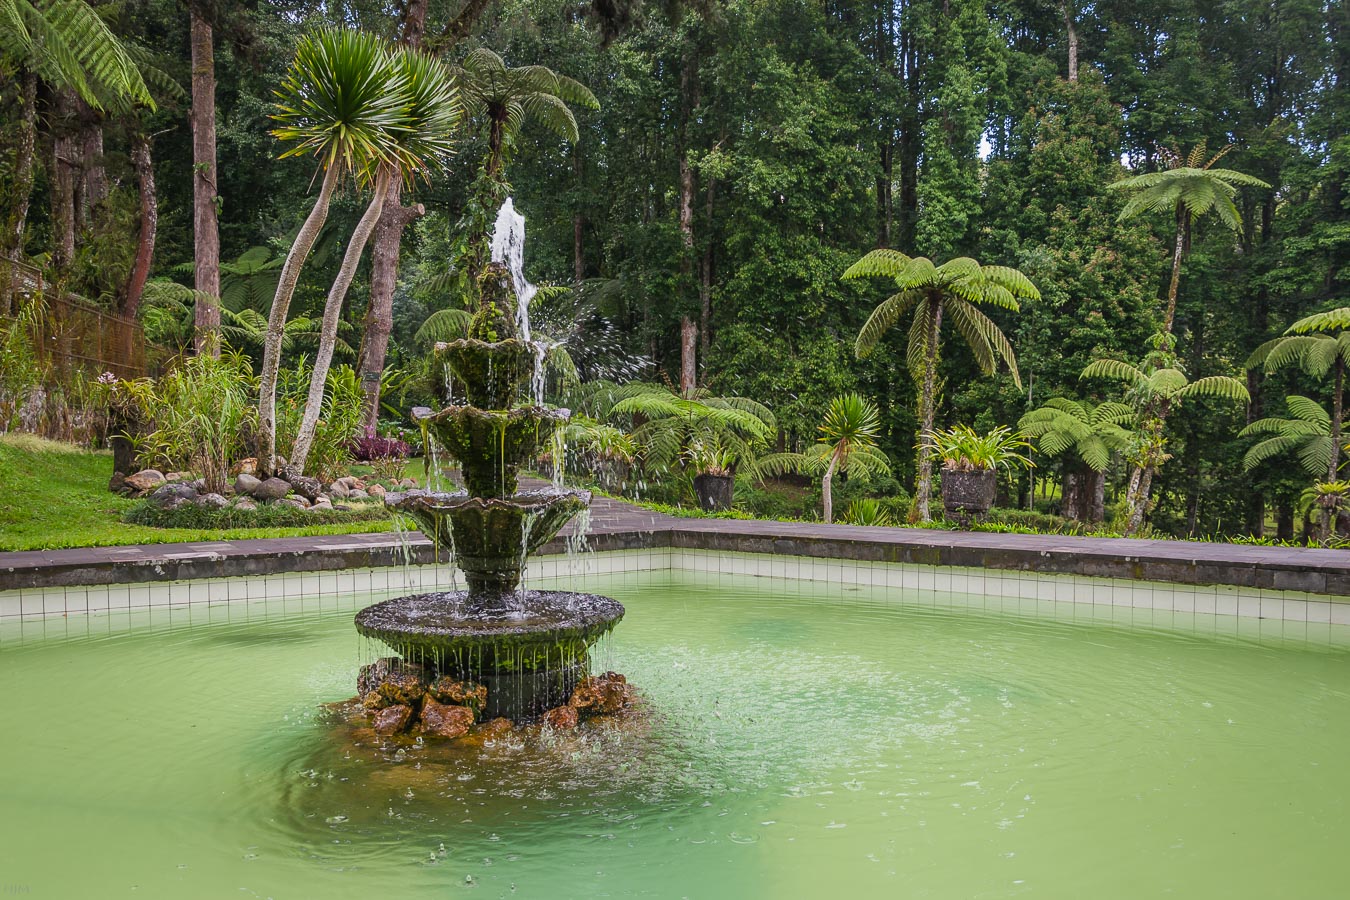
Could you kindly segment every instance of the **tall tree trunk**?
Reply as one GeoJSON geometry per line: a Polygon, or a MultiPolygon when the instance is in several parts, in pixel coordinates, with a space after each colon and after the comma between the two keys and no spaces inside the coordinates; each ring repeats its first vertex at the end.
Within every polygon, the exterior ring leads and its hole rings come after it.
{"type": "Polygon", "coordinates": [[[711,299],[713,276],[713,259],[712,221],[715,201],[716,179],[708,175],[705,196],[705,227],[708,231],[708,238],[704,243],[704,248],[700,265],[700,284],[699,288],[700,310],[699,336],[700,340],[699,354],[705,377],[709,363],[709,355],[711,339],[711,326],[712,304],[711,299]]]}
{"type": "MultiPolygon", "coordinates": [[[[1342,437],[1343,398],[1345,367],[1344,361],[1338,352],[1334,362],[1334,382],[1330,428],[1332,448],[1327,474],[1327,481],[1337,481],[1342,437]]],[[[1322,513],[1321,526],[1321,535],[1323,539],[1330,537],[1335,528],[1335,516],[1330,509],[1324,509],[1322,513]]]]}
{"type": "Polygon", "coordinates": [[[1082,499],[1084,475],[1078,471],[1070,469],[1064,473],[1061,503],[1061,514],[1070,519],[1082,521],[1082,499]]]}
{"type": "Polygon", "coordinates": [[[1099,524],[1105,519],[1106,472],[1093,472],[1092,476],[1091,499],[1086,521],[1090,524],[1099,524]]]}
{"type": "MultiPolygon", "coordinates": [[[[21,107],[18,136],[15,143],[13,171],[11,182],[12,195],[7,204],[8,210],[4,231],[0,236],[0,257],[15,264],[22,259],[27,216],[33,187],[37,129],[36,108],[37,78],[32,72],[25,70],[21,74],[17,97],[21,107]]],[[[7,266],[0,273],[0,316],[13,315],[13,271],[7,266]]]]}
{"type": "Polygon", "coordinates": [[[1075,20],[1075,10],[1070,0],[1063,0],[1062,9],[1067,35],[1068,63],[1068,81],[1075,84],[1078,80],[1078,37],[1075,20]]]}
{"type": "MultiPolygon", "coordinates": [[[[370,297],[365,318],[357,365],[363,397],[362,418],[364,428],[374,428],[378,419],[382,375],[385,365],[392,326],[393,297],[396,288],[402,235],[407,225],[426,212],[422,204],[402,205],[402,180],[395,179],[391,184],[373,235],[370,297]]],[[[420,48],[424,43],[428,0],[407,0],[404,6],[400,32],[400,43],[415,49],[420,48]]]]}
{"type": "Polygon", "coordinates": [[[79,173],[80,143],[76,132],[74,110],[77,101],[73,94],[63,90],[57,92],[54,102],[56,120],[53,124],[52,163],[50,170],[51,197],[52,257],[53,267],[62,272],[69,268],[74,256],[76,231],[75,214],[76,184],[79,173]]]}
{"type": "Polygon", "coordinates": [[[1167,305],[1161,333],[1169,336],[1172,332],[1176,309],[1180,275],[1186,248],[1189,229],[1190,213],[1183,209],[1178,211],[1172,268],[1167,297],[1167,305]]]}
{"type": "Polygon", "coordinates": [[[578,145],[574,144],[573,149],[573,173],[577,190],[577,206],[573,214],[573,255],[574,285],[579,287],[585,278],[584,230],[585,220],[581,208],[583,165],[578,145]]]}
{"type": "Polygon", "coordinates": [[[932,439],[935,417],[937,371],[939,360],[939,340],[944,308],[941,300],[930,299],[924,301],[932,306],[931,323],[927,338],[928,342],[920,401],[921,430],[918,451],[918,477],[916,500],[921,521],[925,523],[931,522],[932,468],[932,439]]]}
{"type": "Polygon", "coordinates": [[[378,174],[372,201],[355,228],[345,252],[340,269],[326,300],[319,346],[316,354],[307,397],[300,426],[289,462],[293,472],[303,473],[321,412],[327,376],[335,346],[339,321],[343,304],[365,248],[379,219],[392,182],[398,178],[397,174],[383,167],[378,174]]]}
{"type": "MultiPolygon", "coordinates": [[[[686,50],[681,72],[681,116],[679,132],[679,183],[678,222],[683,248],[680,261],[680,300],[683,307],[693,293],[694,239],[694,172],[689,158],[690,148],[689,122],[698,103],[698,52],[691,48],[686,50]]],[[[692,396],[697,382],[697,362],[695,357],[697,344],[697,327],[690,315],[686,312],[681,318],[681,393],[687,397],[692,396]]]]}
{"type": "Polygon", "coordinates": [[[199,353],[219,354],[220,311],[219,307],[220,283],[219,267],[220,253],[217,212],[216,128],[215,117],[215,82],[212,27],[196,5],[190,5],[191,33],[191,119],[193,146],[194,236],[194,286],[198,293],[195,312],[194,348],[199,353]]]}
{"type": "Polygon", "coordinates": [[[77,205],[78,216],[83,219],[85,227],[92,223],[95,210],[108,194],[106,170],[104,159],[104,134],[101,119],[98,113],[81,103],[84,120],[81,141],[81,164],[80,201],[77,205]]]}
{"type": "Polygon", "coordinates": [[[697,385],[696,353],[697,335],[698,330],[694,320],[687,315],[681,318],[681,365],[680,386],[682,396],[689,398],[694,395],[697,385]]]}
{"type": "Polygon", "coordinates": [[[832,455],[822,479],[822,491],[823,519],[825,524],[831,524],[833,516],[832,487],[832,481],[837,467],[838,457],[837,452],[832,455]]]}
{"type": "Polygon", "coordinates": [[[340,176],[340,165],[334,164],[325,173],[319,196],[292,244],[282,268],[269,316],[260,383],[257,456],[262,473],[270,475],[276,471],[276,391],[284,332],[291,300],[297,285],[301,270],[326,220],[332,195],[340,176]]]}
{"type": "Polygon", "coordinates": [[[372,240],[371,293],[363,327],[363,335],[357,365],[363,396],[363,427],[374,428],[378,419],[382,374],[384,370],[392,327],[392,307],[397,280],[401,235],[406,226],[426,213],[423,204],[407,206],[401,204],[401,182],[396,177],[391,183],[372,240]]]}
{"type": "MultiPolygon", "coordinates": [[[[143,292],[152,264],[157,232],[157,194],[152,161],[150,137],[138,131],[133,131],[130,136],[132,161],[137,180],[140,209],[140,219],[137,252],[133,268],[124,291],[120,312],[124,317],[133,318],[137,315],[143,292]]],[[[131,348],[126,347],[128,355],[131,348]]]]}

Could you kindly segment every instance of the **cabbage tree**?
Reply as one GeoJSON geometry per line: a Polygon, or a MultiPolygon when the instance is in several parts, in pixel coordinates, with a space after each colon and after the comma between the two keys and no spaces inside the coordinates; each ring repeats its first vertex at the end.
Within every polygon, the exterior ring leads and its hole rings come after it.
{"type": "Polygon", "coordinates": [[[343,179],[364,183],[371,181],[384,164],[397,162],[397,131],[403,121],[407,102],[403,74],[397,69],[387,45],[375,36],[351,29],[324,28],[303,37],[281,86],[273,135],[291,145],[280,157],[309,156],[316,159],[322,178],[318,195],[284,261],[270,310],[260,381],[258,421],[258,459],[263,472],[270,474],[276,469],[276,396],[286,318],[302,269],[326,220],[333,194],[343,179]]]}
{"type": "Polygon", "coordinates": [[[792,471],[821,476],[823,519],[827,525],[833,520],[832,479],[837,472],[864,480],[878,474],[890,474],[889,461],[876,444],[880,429],[879,412],[874,404],[854,392],[833,398],[819,427],[820,438],[804,452],[772,454],[760,461],[759,469],[764,474],[792,471]]]}

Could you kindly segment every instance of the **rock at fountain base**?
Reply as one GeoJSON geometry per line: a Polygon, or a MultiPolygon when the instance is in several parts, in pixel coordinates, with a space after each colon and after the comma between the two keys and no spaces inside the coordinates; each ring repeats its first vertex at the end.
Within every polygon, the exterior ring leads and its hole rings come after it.
{"type": "Polygon", "coordinates": [[[428,694],[439,703],[470,707],[475,710],[482,710],[487,703],[488,691],[486,686],[474,682],[460,680],[450,676],[442,676],[434,681],[428,689],[428,694]]]}
{"type": "Polygon", "coordinates": [[[588,677],[579,682],[569,699],[569,706],[591,714],[615,714],[631,704],[634,698],[634,689],[627,682],[625,676],[614,672],[607,672],[602,675],[588,677]]]}
{"type": "Polygon", "coordinates": [[[474,711],[465,706],[457,706],[440,703],[429,697],[424,702],[421,715],[422,727],[425,733],[443,738],[457,738],[467,734],[474,721],[474,711]]]}
{"type": "Polygon", "coordinates": [[[403,731],[407,726],[413,714],[412,707],[405,705],[395,705],[380,710],[375,714],[373,727],[376,733],[382,735],[392,735],[403,731]]]}
{"type": "Polygon", "coordinates": [[[543,721],[546,726],[556,731],[575,729],[579,723],[579,715],[576,707],[568,705],[555,708],[546,712],[543,717],[543,721]]]}

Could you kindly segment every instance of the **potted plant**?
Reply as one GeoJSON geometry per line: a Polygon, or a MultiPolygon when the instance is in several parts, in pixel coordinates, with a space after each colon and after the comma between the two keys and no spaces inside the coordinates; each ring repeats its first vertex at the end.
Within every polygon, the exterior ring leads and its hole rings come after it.
{"type": "Polygon", "coordinates": [[[1020,434],[1002,425],[982,436],[969,426],[959,425],[946,430],[931,433],[931,449],[943,463],[941,481],[943,504],[948,516],[964,525],[987,514],[995,501],[998,470],[1032,466],[1032,462],[1025,452],[1030,446],[1020,434]]]}
{"type": "Polygon", "coordinates": [[[689,470],[694,472],[693,484],[700,508],[706,511],[725,511],[732,507],[734,492],[734,482],[737,457],[735,451],[722,446],[714,438],[692,441],[683,454],[684,460],[689,470]]]}

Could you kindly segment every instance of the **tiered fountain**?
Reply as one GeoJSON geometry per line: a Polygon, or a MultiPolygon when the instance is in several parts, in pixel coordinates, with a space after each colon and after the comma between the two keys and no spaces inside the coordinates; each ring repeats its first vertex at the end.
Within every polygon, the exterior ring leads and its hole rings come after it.
{"type": "Polygon", "coordinates": [[[555,536],[568,521],[589,506],[590,492],[557,488],[518,491],[518,472],[569,418],[569,411],[542,407],[541,347],[530,339],[528,319],[529,286],[522,274],[523,221],[507,203],[498,219],[491,264],[481,281],[482,296],[467,339],[437,345],[434,352],[467,396],[466,405],[453,405],[421,419],[426,437],[460,464],[465,490],[455,493],[418,490],[388,496],[386,503],[415,520],[443,558],[448,555],[464,574],[468,589],[396,598],[364,609],[356,617],[357,631],[391,646],[424,681],[458,680],[487,688],[479,717],[529,721],[552,709],[566,706],[588,671],[590,647],[619,621],[625,609],[611,598],[570,592],[525,590],[520,587],[527,556],[555,536]],[[526,400],[526,388],[533,383],[535,395],[526,400]]]}

